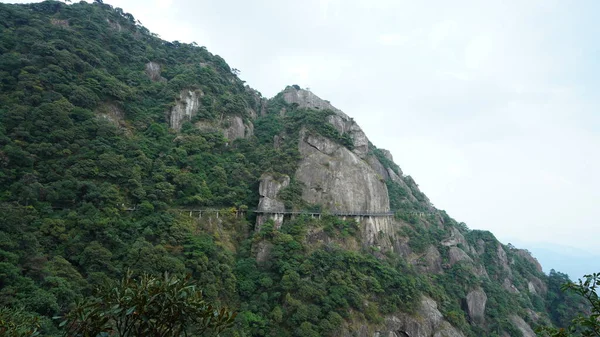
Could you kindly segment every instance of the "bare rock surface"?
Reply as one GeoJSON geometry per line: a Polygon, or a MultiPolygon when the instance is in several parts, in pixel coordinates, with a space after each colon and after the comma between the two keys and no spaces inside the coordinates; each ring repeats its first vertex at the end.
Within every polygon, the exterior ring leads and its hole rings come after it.
{"type": "Polygon", "coordinates": [[[531,276],[528,283],[528,288],[530,284],[531,285],[537,294],[542,295],[540,296],[545,296],[548,290],[547,286],[543,281],[538,278],[534,276],[531,276]]]}
{"type": "Polygon", "coordinates": [[[414,196],[411,189],[410,188],[403,179],[399,176],[390,168],[387,169],[390,179],[398,184],[405,190],[407,194],[407,198],[410,202],[417,203],[418,203],[418,201],[414,196]]]}
{"type": "Polygon", "coordinates": [[[415,261],[420,266],[422,271],[429,273],[437,274],[442,272],[442,258],[440,253],[434,245],[430,245],[427,249],[424,255],[415,261]]]}
{"type": "Polygon", "coordinates": [[[456,246],[459,244],[463,245],[465,247],[469,246],[466,240],[459,230],[454,227],[450,227],[450,237],[446,238],[440,243],[445,246],[456,246]]]}
{"type": "Polygon", "coordinates": [[[512,283],[509,278],[505,278],[502,284],[502,287],[510,293],[515,294],[519,293],[519,291],[512,283]]]}
{"type": "Polygon", "coordinates": [[[471,291],[467,294],[466,299],[467,310],[469,317],[474,324],[480,325],[484,323],[485,317],[485,309],[487,300],[487,296],[485,292],[481,289],[476,289],[471,291]]]}
{"type": "Polygon", "coordinates": [[[481,255],[485,253],[485,243],[482,239],[478,239],[477,242],[476,251],[478,255],[481,255]]]}
{"type": "Polygon", "coordinates": [[[363,212],[368,213],[389,212],[389,199],[386,185],[374,170],[354,153],[331,140],[321,136],[309,134],[306,130],[302,130],[299,145],[299,150],[303,157],[295,174],[296,179],[304,184],[302,198],[309,203],[322,205],[325,209],[341,211],[363,212]]]}
{"type": "Polygon", "coordinates": [[[536,335],[532,328],[520,317],[516,315],[513,315],[509,317],[509,318],[511,322],[516,328],[520,330],[523,336],[524,337],[536,337],[536,335]]]}
{"type": "Polygon", "coordinates": [[[329,116],[327,121],[342,134],[346,133],[352,138],[354,147],[353,152],[361,158],[365,159],[369,151],[369,141],[365,134],[355,121],[340,110],[335,107],[328,101],[321,99],[310,91],[289,86],[283,92],[283,99],[289,104],[297,104],[300,108],[325,109],[333,111],[333,115],[329,116]]]}
{"type": "MultiPolygon", "coordinates": [[[[260,179],[259,190],[260,199],[257,209],[258,211],[272,213],[282,212],[286,209],[283,201],[277,200],[277,196],[280,190],[288,186],[290,182],[290,178],[286,175],[283,175],[276,177],[271,174],[263,174],[260,179]]],[[[283,214],[265,214],[267,215],[260,214],[257,218],[256,230],[259,231],[263,223],[269,219],[273,219],[277,228],[280,227],[283,220],[283,214]]]]}
{"type": "Polygon", "coordinates": [[[111,103],[104,103],[98,108],[98,112],[100,116],[114,125],[118,127],[125,127],[125,115],[121,108],[115,104],[111,103]]]}
{"type": "Polygon", "coordinates": [[[465,337],[462,333],[445,320],[438,309],[437,304],[433,299],[427,297],[423,297],[419,307],[415,315],[402,314],[394,315],[386,317],[385,323],[385,327],[378,332],[379,336],[400,337],[465,337]]]}
{"type": "Polygon", "coordinates": [[[288,186],[290,181],[290,177],[283,175],[277,178],[270,174],[263,174],[260,180],[259,191],[260,199],[259,203],[258,210],[263,211],[271,211],[275,212],[280,211],[284,211],[285,209],[283,202],[276,200],[278,194],[280,190],[288,186]]]}
{"type": "Polygon", "coordinates": [[[509,276],[512,276],[512,271],[509,266],[507,255],[502,246],[499,242],[497,248],[497,254],[499,262],[503,269],[509,273],[509,276]]]}
{"type": "Polygon", "coordinates": [[[246,126],[240,116],[228,116],[226,122],[227,128],[225,128],[223,132],[225,137],[231,141],[240,138],[248,138],[253,135],[254,127],[250,121],[246,126]]]}
{"type": "Polygon", "coordinates": [[[162,68],[161,65],[155,62],[147,62],[145,66],[145,72],[148,77],[153,81],[158,82],[163,82],[167,80],[161,76],[161,72],[162,68]]]}
{"type": "Polygon", "coordinates": [[[538,272],[542,273],[543,271],[542,267],[538,260],[534,257],[533,257],[529,251],[522,249],[515,249],[514,252],[518,255],[522,257],[533,265],[538,272]]]}
{"type": "Polygon", "coordinates": [[[178,131],[182,128],[181,127],[185,121],[190,121],[197,112],[199,108],[200,104],[199,100],[203,95],[202,91],[184,90],[180,94],[175,106],[173,106],[168,114],[169,123],[172,128],[178,131]]]}
{"type": "Polygon", "coordinates": [[[450,247],[449,252],[450,265],[452,266],[459,262],[463,261],[473,263],[473,261],[471,257],[465,252],[461,249],[453,246],[454,247],[450,247]]]}
{"type": "Polygon", "coordinates": [[[371,167],[371,168],[385,180],[389,179],[389,174],[387,170],[375,156],[371,155],[370,155],[366,157],[367,164],[368,163],[371,167]]]}

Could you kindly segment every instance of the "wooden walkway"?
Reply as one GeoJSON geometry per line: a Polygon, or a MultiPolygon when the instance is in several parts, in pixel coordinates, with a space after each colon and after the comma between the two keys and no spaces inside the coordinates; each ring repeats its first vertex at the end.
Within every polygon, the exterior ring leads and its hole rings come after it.
{"type": "MultiPolygon", "coordinates": [[[[303,215],[320,218],[324,215],[329,215],[341,217],[367,218],[370,217],[394,217],[397,212],[390,211],[386,212],[351,211],[328,211],[320,212],[303,210],[305,211],[290,211],[292,210],[276,211],[250,210],[240,210],[238,209],[234,211],[230,209],[174,209],[181,214],[186,214],[192,217],[202,218],[204,216],[216,215],[217,219],[224,214],[236,215],[235,217],[245,216],[246,213],[253,213],[264,216],[288,216],[293,217],[303,215]]],[[[401,212],[401,214],[421,217],[436,214],[432,212],[401,212]]]]}

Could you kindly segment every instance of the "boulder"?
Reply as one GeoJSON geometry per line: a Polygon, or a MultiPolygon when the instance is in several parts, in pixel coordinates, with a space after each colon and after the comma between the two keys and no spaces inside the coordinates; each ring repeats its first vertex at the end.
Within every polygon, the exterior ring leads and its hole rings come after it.
{"type": "Polygon", "coordinates": [[[394,315],[386,317],[385,325],[379,332],[379,336],[402,337],[408,336],[411,337],[465,337],[462,333],[445,320],[437,307],[437,303],[432,299],[427,297],[423,297],[415,315],[403,314],[394,315]]]}
{"type": "Polygon", "coordinates": [[[533,288],[535,292],[536,293],[542,296],[545,296],[547,292],[547,286],[543,281],[538,278],[534,276],[531,276],[528,282],[528,288],[533,288]]]}
{"type": "Polygon", "coordinates": [[[517,329],[521,331],[523,337],[536,337],[535,333],[529,325],[520,317],[516,315],[511,315],[509,318],[511,322],[517,329]]]}
{"type": "Polygon", "coordinates": [[[436,274],[442,272],[442,259],[441,255],[437,249],[434,245],[430,245],[427,249],[424,255],[415,261],[421,267],[420,269],[424,272],[436,274]]]}
{"type": "Polygon", "coordinates": [[[466,299],[467,312],[472,323],[478,325],[482,325],[485,320],[485,309],[487,300],[487,296],[485,292],[481,289],[476,289],[471,291],[467,294],[466,299]]]}
{"type": "Polygon", "coordinates": [[[441,241],[441,244],[445,246],[456,246],[460,244],[465,247],[469,246],[468,245],[467,241],[457,228],[451,226],[450,231],[450,237],[447,238],[441,241]]]}
{"type": "Polygon", "coordinates": [[[473,263],[473,261],[471,257],[465,252],[461,249],[457,247],[450,247],[449,251],[449,255],[450,265],[452,266],[459,262],[463,261],[473,263]]]}
{"type": "Polygon", "coordinates": [[[509,278],[505,278],[502,284],[502,287],[510,293],[515,294],[519,293],[519,291],[512,283],[509,278]]]}

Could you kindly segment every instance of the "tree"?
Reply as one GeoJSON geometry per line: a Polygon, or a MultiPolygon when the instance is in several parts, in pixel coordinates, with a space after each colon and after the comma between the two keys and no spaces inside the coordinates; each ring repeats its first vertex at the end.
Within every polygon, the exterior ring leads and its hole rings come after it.
{"type": "Polygon", "coordinates": [[[600,273],[594,273],[590,275],[584,275],[584,279],[579,279],[578,283],[570,282],[565,283],[560,287],[564,291],[570,291],[583,297],[590,306],[590,311],[584,315],[581,314],[572,320],[571,324],[566,328],[559,328],[543,327],[538,330],[538,336],[563,337],[579,336],[588,337],[596,337],[600,336],[600,300],[597,291],[600,286],[600,273]]]}
{"type": "Polygon", "coordinates": [[[40,336],[40,326],[39,317],[32,314],[28,313],[22,308],[16,308],[2,307],[0,310],[0,335],[5,336],[23,337],[40,336]]]}
{"type": "Polygon", "coordinates": [[[65,328],[65,336],[113,336],[117,337],[150,336],[162,337],[191,336],[202,336],[206,333],[215,335],[232,325],[236,314],[231,312],[224,308],[219,309],[204,301],[202,293],[191,281],[189,277],[181,278],[165,273],[161,278],[145,274],[134,280],[132,272],[128,272],[123,279],[98,290],[96,295],[77,304],[75,308],[65,316],[60,326],[65,328]]]}

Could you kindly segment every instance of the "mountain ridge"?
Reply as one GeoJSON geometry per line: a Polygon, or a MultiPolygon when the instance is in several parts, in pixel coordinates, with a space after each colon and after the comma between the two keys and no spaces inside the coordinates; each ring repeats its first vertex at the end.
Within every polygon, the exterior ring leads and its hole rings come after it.
{"type": "Polygon", "coordinates": [[[528,253],[500,243],[490,232],[471,230],[434,207],[410,176],[405,176],[388,151],[376,148],[352,118],[312,93],[292,84],[270,100],[243,83],[223,59],[198,46],[161,40],[141,26],[132,15],[100,1],[67,5],[53,0],[35,5],[0,5],[0,122],[0,201],[7,211],[0,215],[1,256],[0,303],[10,308],[22,308],[43,319],[46,336],[60,333],[48,318],[68,311],[76,301],[107,279],[115,279],[128,269],[134,272],[189,274],[203,287],[207,300],[240,308],[233,336],[461,336],[532,336],[531,325],[564,324],[577,307],[577,302],[560,294],[557,286],[564,278],[560,274],[545,276],[528,253]],[[394,217],[348,217],[327,214],[329,210],[381,212],[395,211],[394,217]],[[223,212],[193,218],[175,210],[201,207],[220,208],[223,212]],[[286,218],[281,212],[285,210],[317,210],[322,216],[301,215],[286,218]],[[239,216],[239,211],[255,206],[268,215],[239,216]],[[122,205],[137,205],[135,212],[127,212],[122,205]]]}

